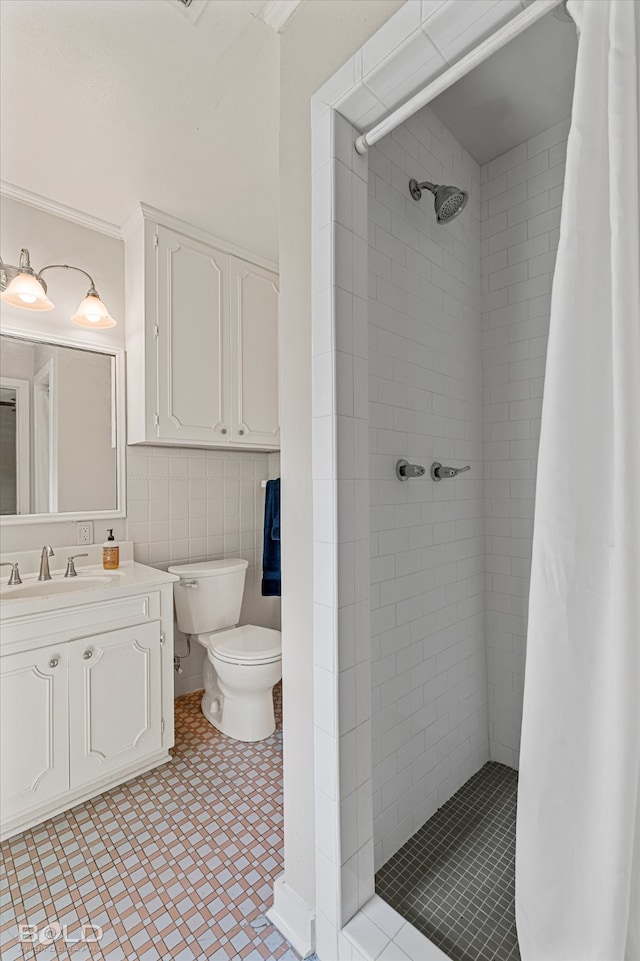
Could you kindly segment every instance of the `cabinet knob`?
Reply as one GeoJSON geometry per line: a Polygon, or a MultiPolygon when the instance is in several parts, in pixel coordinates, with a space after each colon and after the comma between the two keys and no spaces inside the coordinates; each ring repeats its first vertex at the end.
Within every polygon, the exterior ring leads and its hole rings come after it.
{"type": "Polygon", "coordinates": [[[241,429],[238,431],[239,435],[244,435],[244,430],[241,429]]]}
{"type": "Polygon", "coordinates": [[[58,658],[51,658],[48,663],[49,668],[54,668],[58,666],[59,660],[58,658]]]}
{"type": "Polygon", "coordinates": [[[82,658],[86,660],[88,660],[92,658],[92,651],[88,650],[83,653],[82,658]]]}
{"type": "Polygon", "coordinates": [[[225,435],[227,434],[227,430],[226,428],[222,428],[221,430],[221,434],[225,435]]]}

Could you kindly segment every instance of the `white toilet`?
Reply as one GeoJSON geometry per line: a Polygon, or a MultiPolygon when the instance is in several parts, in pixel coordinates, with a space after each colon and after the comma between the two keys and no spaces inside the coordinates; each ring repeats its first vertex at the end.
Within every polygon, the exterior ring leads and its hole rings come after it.
{"type": "Polygon", "coordinates": [[[281,635],[279,631],[251,625],[236,627],[240,614],[248,561],[241,559],[231,558],[169,567],[169,572],[179,576],[180,580],[174,583],[174,597],[178,627],[207,649],[203,673],[205,691],[202,701],[203,715],[222,733],[238,740],[251,742],[267,738],[275,729],[272,689],[282,676],[281,655],[281,635]]]}

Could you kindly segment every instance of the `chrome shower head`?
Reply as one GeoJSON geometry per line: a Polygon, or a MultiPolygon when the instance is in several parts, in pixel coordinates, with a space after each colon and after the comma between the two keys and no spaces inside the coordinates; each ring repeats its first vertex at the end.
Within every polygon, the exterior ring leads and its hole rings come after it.
{"type": "Polygon", "coordinates": [[[409,190],[414,200],[420,200],[423,189],[427,189],[434,194],[434,206],[437,222],[442,224],[447,223],[459,214],[465,206],[468,200],[468,192],[458,187],[433,184],[429,182],[418,183],[414,178],[409,183],[409,190]]]}

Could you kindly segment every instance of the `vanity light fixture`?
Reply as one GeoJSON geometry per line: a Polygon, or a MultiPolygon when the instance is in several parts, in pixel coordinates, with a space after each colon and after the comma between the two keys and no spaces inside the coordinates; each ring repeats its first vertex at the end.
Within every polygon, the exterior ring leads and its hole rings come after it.
{"type": "Polygon", "coordinates": [[[89,279],[90,286],[84,299],[70,319],[76,324],[90,328],[110,328],[116,326],[116,321],[110,316],[106,307],[100,298],[91,275],[82,269],[69,264],[55,264],[44,266],[38,273],[31,267],[29,251],[24,247],[20,254],[19,267],[4,264],[0,258],[0,298],[3,302],[25,309],[39,311],[48,311],[54,309],[54,305],[47,296],[47,286],[41,276],[46,270],[55,269],[73,270],[79,272],[89,279]]]}

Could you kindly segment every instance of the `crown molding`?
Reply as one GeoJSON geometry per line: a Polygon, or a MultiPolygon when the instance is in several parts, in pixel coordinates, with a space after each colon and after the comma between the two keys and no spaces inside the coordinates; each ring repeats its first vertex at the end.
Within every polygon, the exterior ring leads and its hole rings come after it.
{"type": "Polygon", "coordinates": [[[144,222],[160,225],[185,236],[261,267],[278,275],[279,269],[278,263],[195,225],[187,222],[145,203],[140,202],[131,216],[125,223],[122,229],[122,237],[128,242],[144,222]]]}
{"type": "Polygon", "coordinates": [[[272,29],[276,32],[281,33],[289,19],[295,11],[302,0],[266,0],[258,14],[258,18],[262,20],[272,29]]]}
{"type": "Polygon", "coordinates": [[[100,219],[84,212],[57,202],[38,194],[20,187],[10,184],[5,181],[0,181],[0,195],[28,205],[90,229],[94,230],[119,240],[123,239],[122,229],[117,225],[100,219]]]}

